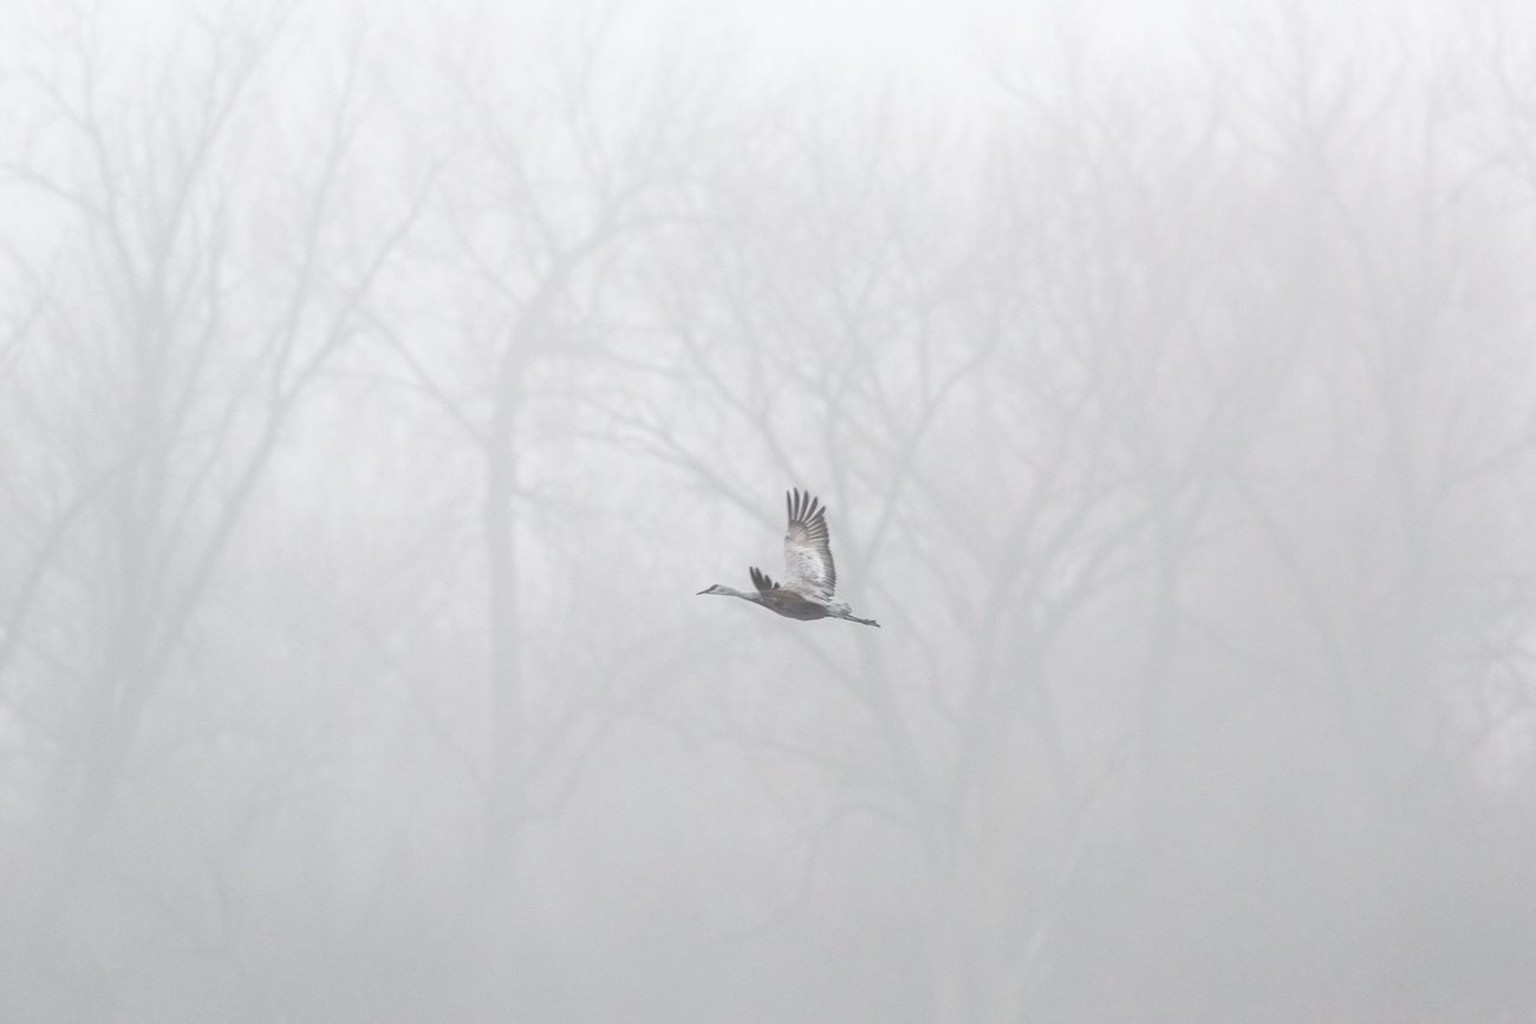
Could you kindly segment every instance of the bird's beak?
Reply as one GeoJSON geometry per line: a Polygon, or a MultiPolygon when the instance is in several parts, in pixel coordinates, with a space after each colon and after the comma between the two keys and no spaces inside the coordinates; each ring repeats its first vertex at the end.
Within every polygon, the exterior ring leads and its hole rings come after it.
{"type": "Polygon", "coordinates": [[[706,594],[708,593],[710,588],[706,588],[698,592],[697,592],[696,596],[706,594]]]}

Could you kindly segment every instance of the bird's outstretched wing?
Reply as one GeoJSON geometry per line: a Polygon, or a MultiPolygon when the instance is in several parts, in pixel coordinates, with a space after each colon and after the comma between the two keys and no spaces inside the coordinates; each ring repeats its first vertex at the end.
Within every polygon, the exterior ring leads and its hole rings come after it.
{"type": "Polygon", "coordinates": [[[785,540],[786,569],[787,577],[785,587],[824,603],[831,601],[836,585],[836,574],[829,544],[829,535],[824,508],[815,497],[796,489],[787,493],[788,528],[785,540]]]}
{"type": "Polygon", "coordinates": [[[757,590],[765,593],[774,589],[778,589],[779,585],[766,574],[754,566],[750,566],[749,571],[753,583],[757,590]]]}

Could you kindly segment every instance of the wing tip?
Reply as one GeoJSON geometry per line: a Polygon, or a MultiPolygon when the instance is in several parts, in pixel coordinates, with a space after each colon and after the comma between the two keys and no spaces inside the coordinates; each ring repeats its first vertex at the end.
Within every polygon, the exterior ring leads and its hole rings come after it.
{"type": "Polygon", "coordinates": [[[772,577],[755,566],[749,566],[749,574],[755,587],[761,592],[765,592],[779,588],[779,584],[772,579],[772,577]]]}
{"type": "Polygon", "coordinates": [[[810,526],[818,520],[824,520],[827,512],[827,505],[808,490],[802,491],[798,486],[786,491],[786,502],[789,522],[792,524],[797,522],[810,526]]]}

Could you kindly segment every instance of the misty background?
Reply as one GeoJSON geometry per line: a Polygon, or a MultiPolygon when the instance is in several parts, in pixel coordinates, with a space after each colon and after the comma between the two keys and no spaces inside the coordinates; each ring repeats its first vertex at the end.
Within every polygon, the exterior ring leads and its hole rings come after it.
{"type": "Polygon", "coordinates": [[[1120,2],[980,5],[611,3],[5,3],[0,52],[0,1020],[125,1022],[654,1021],[1515,1022],[1536,1014],[1536,16],[1521,2],[1120,2]],[[842,598],[885,628],[789,620],[694,592],[782,566],[783,491],[796,485],[827,501],[842,598]]]}

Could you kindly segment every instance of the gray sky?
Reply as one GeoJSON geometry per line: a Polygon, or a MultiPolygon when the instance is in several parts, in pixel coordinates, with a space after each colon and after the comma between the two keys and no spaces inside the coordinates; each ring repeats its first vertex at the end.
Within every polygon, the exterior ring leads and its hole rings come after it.
{"type": "Polygon", "coordinates": [[[205,1022],[588,1021],[1170,1022],[1514,1021],[1536,1014],[1536,526],[1536,302],[1528,282],[1536,203],[1536,93],[1524,55],[1533,17],[1519,5],[1278,0],[1002,4],[634,1],[597,34],[603,4],[183,4],[25,4],[0,53],[0,1020],[205,1022]],[[706,587],[748,588],[749,565],[782,579],[787,489],[826,503],[839,601],[881,624],[794,619],[706,587]]]}

